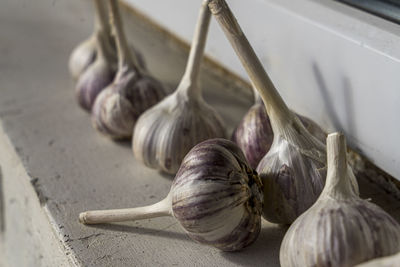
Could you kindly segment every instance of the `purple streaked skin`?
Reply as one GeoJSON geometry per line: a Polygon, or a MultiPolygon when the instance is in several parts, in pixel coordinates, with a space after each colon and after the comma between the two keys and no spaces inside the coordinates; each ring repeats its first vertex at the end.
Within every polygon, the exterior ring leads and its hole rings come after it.
{"type": "Polygon", "coordinates": [[[91,111],[93,105],[97,95],[113,81],[115,74],[115,70],[114,70],[104,62],[98,61],[92,65],[82,74],[77,83],[75,91],[78,102],[82,108],[88,111],[91,111]]]}
{"type": "Polygon", "coordinates": [[[195,146],[187,155],[182,162],[181,166],[173,182],[172,189],[173,194],[172,205],[174,216],[181,224],[191,238],[201,243],[211,245],[225,251],[234,251],[242,249],[255,241],[260,231],[261,225],[261,214],[263,197],[261,181],[255,172],[249,167],[244,155],[238,146],[232,142],[221,138],[216,138],[205,141],[195,146]],[[229,227],[229,219],[220,221],[221,213],[235,209],[241,206],[245,209],[238,223],[228,234],[210,239],[206,234],[215,230],[214,227],[229,227]],[[187,193],[188,186],[193,187],[194,190],[187,193]]]}
{"type": "MultiPolygon", "coordinates": [[[[243,151],[251,167],[255,169],[261,160],[268,152],[272,144],[274,137],[269,117],[262,102],[258,102],[251,107],[235,130],[232,135],[232,139],[243,151]]],[[[297,115],[298,117],[305,127],[312,135],[325,144],[326,138],[326,133],[317,125],[309,119],[301,115],[297,115]]]]}
{"type": "Polygon", "coordinates": [[[80,77],[83,72],[95,61],[96,55],[96,43],[95,36],[93,36],[86,40],[76,47],[75,47],[70,56],[69,63],[69,70],[72,77],[76,80],[80,77]]]}
{"type": "Polygon", "coordinates": [[[203,244],[212,246],[224,251],[235,251],[240,250],[254,242],[259,234],[261,226],[261,215],[263,202],[262,183],[256,172],[250,168],[243,154],[237,145],[227,139],[218,138],[207,140],[193,147],[186,156],[172,184],[170,192],[163,200],[148,206],[124,209],[98,210],[86,211],[79,214],[79,220],[86,224],[93,224],[119,222],[141,220],[165,216],[173,216],[181,225],[189,237],[203,244]]]}
{"type": "Polygon", "coordinates": [[[269,150],[271,146],[273,139],[273,133],[269,118],[265,109],[264,105],[261,103],[257,103],[252,106],[246,114],[232,135],[232,139],[243,151],[251,167],[255,169],[260,161],[263,157],[269,150]]]}
{"type": "Polygon", "coordinates": [[[112,85],[100,93],[93,107],[92,114],[92,121],[95,128],[103,134],[113,139],[126,139],[132,137],[133,128],[139,116],[145,111],[160,101],[166,95],[166,91],[161,83],[150,77],[143,75],[139,75],[134,71],[126,69],[128,71],[121,70],[117,75],[112,85]]]}

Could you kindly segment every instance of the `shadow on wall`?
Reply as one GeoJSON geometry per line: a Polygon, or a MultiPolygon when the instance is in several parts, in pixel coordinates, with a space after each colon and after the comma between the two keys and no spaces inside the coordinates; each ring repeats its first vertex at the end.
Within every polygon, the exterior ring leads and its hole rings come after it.
{"type": "Polygon", "coordinates": [[[357,136],[357,130],[355,124],[354,96],[352,87],[349,77],[343,76],[342,80],[342,84],[341,88],[336,88],[336,90],[331,90],[331,92],[335,92],[342,95],[345,119],[345,123],[342,123],[338,115],[337,108],[333,105],[332,97],[329,92],[327,84],[319,67],[317,63],[313,61],[312,65],[312,69],[317,85],[322,97],[327,114],[329,114],[330,122],[332,122],[335,131],[339,131],[344,132],[349,143],[355,144],[354,140],[355,140],[354,136],[357,136]]]}
{"type": "Polygon", "coordinates": [[[331,97],[329,93],[327,85],[318,65],[315,61],[312,64],[312,68],[317,84],[318,88],[320,91],[324,104],[326,110],[329,115],[335,129],[336,130],[343,131],[343,128],[337,114],[332,102],[331,97]]]}

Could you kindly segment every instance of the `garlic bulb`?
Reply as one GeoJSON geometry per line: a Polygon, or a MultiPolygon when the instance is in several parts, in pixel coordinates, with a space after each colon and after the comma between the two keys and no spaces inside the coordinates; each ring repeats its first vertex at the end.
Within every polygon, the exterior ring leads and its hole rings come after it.
{"type": "Polygon", "coordinates": [[[204,140],[216,137],[225,137],[225,132],[221,117],[203,100],[201,93],[201,89],[199,85],[199,72],[209,24],[211,16],[205,0],[200,11],[195,33],[188,61],[184,75],[178,87],[174,93],[144,113],[138,120],[134,129],[133,140],[133,152],[136,159],[142,162],[147,166],[169,173],[174,174],[178,169],[182,160],[188,151],[194,146],[204,140]]]}
{"type": "Polygon", "coordinates": [[[256,100],[254,104],[245,115],[235,130],[232,135],[232,139],[243,151],[251,167],[255,169],[258,165],[260,161],[269,150],[272,144],[273,138],[273,133],[269,118],[264,105],[260,97],[255,92],[256,100]]]}
{"type": "MultiPolygon", "coordinates": [[[[261,98],[255,89],[254,91],[255,99],[254,104],[245,115],[233,133],[232,139],[242,149],[252,168],[256,168],[261,160],[269,150],[273,141],[273,133],[269,118],[261,98]]],[[[315,137],[322,142],[325,142],[326,136],[325,132],[316,124],[306,117],[296,114],[307,130],[315,137]]]]}
{"type": "Polygon", "coordinates": [[[187,234],[193,239],[203,244],[210,245],[225,251],[234,251],[242,249],[256,240],[261,229],[262,191],[262,185],[258,176],[249,166],[240,148],[232,142],[224,139],[210,139],[197,145],[186,155],[174,180],[169,194],[165,199],[155,204],[141,208],[95,211],[87,211],[79,214],[81,223],[90,224],[116,222],[153,218],[163,216],[173,216],[181,225],[187,234]]]}
{"type": "Polygon", "coordinates": [[[385,257],[379,258],[363,263],[359,265],[356,265],[356,267],[398,267],[400,262],[400,252],[397,254],[385,257]]]}
{"type": "Polygon", "coordinates": [[[351,182],[354,176],[346,158],[346,146],[344,134],[334,133],[329,135],[327,139],[328,165],[328,171],[325,188],[315,204],[303,214],[291,225],[282,242],[280,250],[280,262],[282,267],[309,266],[336,266],[349,267],[373,258],[389,255],[400,251],[400,224],[382,209],[366,200],[362,200],[354,190],[351,182]]]}
{"type": "Polygon", "coordinates": [[[70,73],[74,80],[77,80],[82,73],[94,62],[96,55],[96,38],[94,34],[91,36],[76,47],[74,49],[71,54],[69,61],[69,69],[70,73]]]}
{"type": "Polygon", "coordinates": [[[116,139],[130,138],[136,121],[143,112],[161,100],[166,94],[165,90],[162,84],[153,78],[141,67],[135,54],[130,53],[125,36],[123,31],[123,27],[117,1],[115,0],[109,0],[113,28],[117,46],[118,56],[118,70],[113,83],[101,92],[96,99],[92,109],[92,121],[95,128],[107,136],[116,139]]]}
{"type": "MultiPolygon", "coordinates": [[[[70,56],[69,61],[69,69],[70,73],[74,80],[77,80],[91,64],[95,61],[97,54],[97,42],[96,33],[99,31],[109,35],[111,34],[109,25],[107,21],[107,10],[103,0],[94,0],[95,6],[95,10],[94,33],[90,37],[74,48],[70,56]]],[[[138,60],[138,64],[143,68],[146,69],[146,64],[143,55],[137,50],[132,46],[130,46],[131,51],[135,54],[138,60]]],[[[108,38],[110,48],[110,49],[114,55],[116,50],[114,41],[110,38],[108,38]]]]}
{"type": "MultiPolygon", "coordinates": [[[[249,76],[254,87],[258,90],[266,107],[274,134],[273,142],[269,151],[258,165],[257,170],[264,185],[264,200],[263,217],[272,223],[290,224],[315,202],[322,190],[326,175],[326,146],[309,133],[300,120],[286,105],[274,86],[226,3],[224,0],[210,0],[209,6],[237,54],[249,76]]],[[[354,190],[358,190],[354,180],[354,190]]]]}
{"type": "Polygon", "coordinates": [[[79,78],[77,82],[75,90],[78,101],[81,107],[86,110],[90,111],[95,100],[98,94],[112,82],[116,72],[116,63],[111,49],[109,45],[108,36],[106,33],[100,31],[96,33],[97,46],[97,50],[95,62],[88,67],[85,71],[79,78]]]}
{"type": "Polygon", "coordinates": [[[103,4],[102,0],[94,0],[95,8],[95,23],[94,21],[95,28],[94,32],[88,39],[84,41],[75,48],[72,52],[69,61],[69,70],[73,79],[77,80],[80,76],[94,61],[96,57],[97,50],[97,43],[96,32],[101,31],[108,33],[109,29],[108,23],[105,23],[107,19],[107,12],[103,4]]]}

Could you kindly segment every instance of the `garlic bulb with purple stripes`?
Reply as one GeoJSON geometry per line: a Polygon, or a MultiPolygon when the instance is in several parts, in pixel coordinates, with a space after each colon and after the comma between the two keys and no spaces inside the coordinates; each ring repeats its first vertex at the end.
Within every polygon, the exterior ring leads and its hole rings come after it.
{"type": "Polygon", "coordinates": [[[112,27],[117,46],[118,56],[118,71],[112,84],[102,91],[97,97],[92,109],[92,121],[95,128],[103,134],[114,139],[122,139],[131,138],[134,126],[139,116],[146,110],[160,101],[166,95],[166,91],[161,83],[149,75],[140,65],[135,53],[130,53],[126,39],[123,31],[123,27],[117,1],[115,0],[109,0],[112,23],[112,27]]]}
{"type": "MultiPolygon", "coordinates": [[[[115,49],[113,46],[113,41],[110,34],[110,28],[106,9],[102,0],[95,0],[94,2],[96,9],[96,17],[94,38],[96,47],[92,62],[84,60],[86,63],[73,64],[71,61],[77,62],[81,57],[73,52],[73,58],[70,59],[70,65],[80,65],[82,69],[77,77],[77,82],[75,87],[75,91],[78,102],[82,108],[88,111],[91,111],[94,102],[98,94],[111,83],[114,78],[117,68],[117,61],[115,55],[115,49]]],[[[78,73],[78,67],[75,70],[70,72],[74,75],[75,71],[78,73]]]]}
{"type": "MultiPolygon", "coordinates": [[[[313,205],[322,191],[326,177],[326,146],[307,131],[301,121],[289,108],[285,103],[266,72],[225,1],[221,0],[210,0],[209,6],[235,51],[249,76],[253,85],[260,94],[263,101],[273,129],[274,137],[270,150],[262,159],[256,169],[264,183],[264,200],[263,217],[272,223],[290,224],[301,214],[313,205]]],[[[356,184],[354,189],[358,191],[356,184]]]]}
{"type": "MultiPolygon", "coordinates": [[[[250,108],[232,134],[232,139],[243,151],[252,168],[256,168],[261,160],[269,150],[272,144],[274,135],[267,112],[261,98],[255,89],[254,91],[255,103],[250,108]]],[[[296,114],[307,130],[315,137],[322,142],[325,142],[326,134],[318,125],[306,117],[296,114]]]]}
{"type": "Polygon", "coordinates": [[[255,241],[259,234],[261,226],[261,215],[263,198],[261,181],[257,175],[249,166],[240,148],[232,142],[224,139],[210,139],[197,145],[186,155],[172,184],[170,192],[164,200],[149,206],[129,209],[90,211],[83,212],[79,216],[81,222],[87,224],[105,223],[144,219],[165,216],[172,216],[178,221],[189,236],[200,243],[216,247],[224,251],[234,251],[242,249],[255,241]]]}
{"type": "Polygon", "coordinates": [[[76,47],[74,49],[71,54],[69,61],[69,70],[71,75],[74,80],[77,80],[80,76],[94,61],[96,57],[96,34],[93,34],[87,39],[81,43],[76,47]]]}
{"type": "Polygon", "coordinates": [[[177,172],[182,160],[189,150],[197,144],[207,139],[219,137],[225,137],[225,130],[221,119],[214,109],[204,101],[199,83],[199,74],[211,15],[205,0],[201,8],[185,72],[181,81],[175,92],[147,111],[139,118],[134,129],[133,140],[132,144],[134,157],[147,166],[167,173],[174,174],[177,172]]]}
{"type": "Polygon", "coordinates": [[[97,51],[97,42],[96,33],[100,31],[109,33],[109,28],[108,23],[106,23],[107,12],[101,0],[94,0],[95,7],[95,11],[94,32],[91,36],[76,47],[75,47],[70,56],[69,61],[69,70],[72,77],[76,80],[80,77],[83,72],[95,61],[97,51]]]}
{"type": "Polygon", "coordinates": [[[314,205],[304,213],[291,225],[282,242],[280,250],[280,262],[282,267],[325,266],[333,266],[350,267],[377,257],[381,257],[393,254],[400,251],[400,224],[382,209],[367,200],[360,199],[358,195],[353,188],[352,182],[354,175],[347,161],[346,150],[346,144],[344,135],[339,133],[329,134],[327,139],[328,165],[328,172],[325,186],[323,191],[314,205]]]}

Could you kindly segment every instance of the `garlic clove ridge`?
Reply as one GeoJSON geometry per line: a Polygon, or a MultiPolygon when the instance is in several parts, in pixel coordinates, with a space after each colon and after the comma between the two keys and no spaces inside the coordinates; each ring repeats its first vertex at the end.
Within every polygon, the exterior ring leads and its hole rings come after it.
{"type": "Polygon", "coordinates": [[[165,95],[165,90],[161,83],[151,77],[145,76],[138,77],[137,73],[133,71],[128,72],[117,76],[113,84],[101,92],[97,98],[93,107],[92,114],[92,121],[93,125],[98,131],[115,140],[131,138],[134,126],[137,120],[142,113],[160,101],[165,95]]]}
{"type": "Polygon", "coordinates": [[[166,98],[161,102],[142,114],[138,120],[134,129],[132,145],[133,151],[135,158],[143,163],[147,166],[153,168],[172,174],[177,172],[182,160],[192,147],[205,140],[212,138],[225,136],[224,126],[220,117],[216,112],[201,99],[197,99],[190,102],[180,100],[179,93],[174,93],[166,98]]]}
{"type": "Polygon", "coordinates": [[[92,112],[92,121],[94,128],[103,134],[113,139],[126,139],[132,137],[133,128],[139,116],[146,110],[161,100],[166,94],[165,90],[162,84],[150,76],[146,70],[142,69],[140,61],[136,55],[131,53],[124,33],[122,20],[119,9],[117,0],[109,0],[109,4],[111,23],[118,55],[118,71],[112,84],[100,94],[95,103],[92,112]]]}
{"type": "Polygon", "coordinates": [[[132,145],[135,158],[142,162],[147,166],[172,174],[176,173],[186,153],[198,143],[211,138],[221,137],[225,137],[225,130],[220,116],[203,99],[199,80],[200,68],[203,56],[211,15],[208,6],[208,0],[204,0],[200,9],[192,43],[185,71],[179,85],[174,93],[155,106],[144,113],[139,119],[134,130],[132,145]]]}

